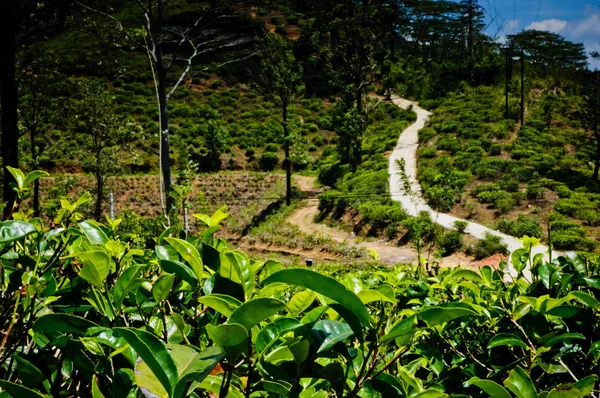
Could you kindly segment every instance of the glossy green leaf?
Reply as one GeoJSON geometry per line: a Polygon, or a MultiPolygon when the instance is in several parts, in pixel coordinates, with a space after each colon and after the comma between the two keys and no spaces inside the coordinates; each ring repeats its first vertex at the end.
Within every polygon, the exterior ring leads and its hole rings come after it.
{"type": "Polygon", "coordinates": [[[104,398],[104,396],[100,390],[99,386],[98,385],[98,378],[95,374],[92,378],[92,398],[104,398]]]}
{"type": "Polygon", "coordinates": [[[167,299],[172,288],[175,278],[175,274],[162,274],[154,283],[152,289],[152,293],[153,297],[156,302],[161,302],[167,299]]]}
{"type": "Polygon", "coordinates": [[[518,398],[537,398],[537,393],[534,385],[529,375],[525,371],[524,369],[517,365],[513,370],[511,370],[508,377],[504,382],[505,387],[509,390],[518,398]]]}
{"type": "Polygon", "coordinates": [[[177,368],[170,353],[164,343],[155,336],[140,329],[130,328],[114,328],[114,331],[124,338],[127,342],[135,351],[142,360],[149,368],[168,394],[172,396],[173,392],[178,380],[178,375],[177,368]]]}
{"type": "Polygon", "coordinates": [[[461,278],[471,280],[475,282],[482,282],[482,278],[481,275],[474,271],[465,269],[458,269],[451,274],[451,277],[456,279],[461,278]]]}
{"type": "Polygon", "coordinates": [[[489,349],[500,346],[514,346],[518,347],[527,348],[527,344],[520,339],[517,335],[510,333],[498,333],[489,341],[488,346],[489,349]]]}
{"type": "Polygon", "coordinates": [[[354,332],[355,335],[361,343],[364,341],[363,327],[355,313],[351,311],[346,307],[340,304],[333,303],[328,306],[338,313],[343,320],[347,323],[354,332]]]}
{"type": "Polygon", "coordinates": [[[550,310],[543,312],[548,315],[558,316],[564,318],[570,318],[578,314],[582,309],[581,307],[572,306],[568,305],[562,305],[551,308],[550,310]]]}
{"type": "Polygon", "coordinates": [[[365,289],[361,291],[357,294],[358,296],[364,304],[368,304],[374,302],[381,301],[393,303],[395,302],[382,293],[376,290],[365,289]]]}
{"type": "Polygon", "coordinates": [[[186,241],[177,238],[165,237],[165,241],[169,243],[175,249],[185,262],[187,262],[191,267],[198,281],[202,281],[203,275],[203,264],[198,251],[193,245],[186,241]]]}
{"type": "Polygon", "coordinates": [[[228,322],[234,324],[242,324],[248,331],[263,320],[277,313],[286,307],[285,303],[275,299],[267,298],[256,298],[244,303],[234,310],[230,317],[228,322]]]}
{"type": "Polygon", "coordinates": [[[591,308],[596,308],[600,305],[600,301],[599,301],[587,293],[579,291],[575,291],[568,294],[567,298],[571,297],[575,299],[581,303],[591,308]]]}
{"type": "Polygon", "coordinates": [[[303,326],[301,322],[293,318],[287,318],[283,317],[277,319],[273,322],[268,324],[263,328],[261,330],[257,336],[255,343],[256,351],[261,355],[270,347],[277,342],[280,337],[297,329],[303,326]]]}
{"type": "Polygon", "coordinates": [[[36,227],[32,224],[21,221],[13,220],[8,221],[0,222],[0,243],[9,243],[23,238],[37,231],[36,227]]]}
{"type": "Polygon", "coordinates": [[[362,324],[366,326],[370,323],[370,316],[366,307],[359,298],[340,283],[334,279],[310,270],[302,269],[294,269],[293,268],[279,271],[270,276],[264,283],[268,284],[276,282],[281,282],[304,287],[310,289],[343,305],[356,314],[360,320],[362,324]]]}
{"type": "Polygon", "coordinates": [[[35,391],[24,386],[20,385],[4,380],[0,380],[0,388],[4,391],[11,395],[8,396],[23,398],[44,398],[45,396],[36,391],[35,391]]]}
{"type": "Polygon", "coordinates": [[[239,324],[223,324],[216,326],[208,324],[206,327],[206,331],[211,339],[231,360],[235,360],[239,354],[241,352],[245,349],[245,345],[249,335],[247,329],[243,326],[239,324]]]}
{"type": "Polygon", "coordinates": [[[322,320],[316,322],[312,329],[311,333],[314,339],[320,342],[317,353],[321,353],[330,349],[336,344],[345,340],[354,334],[353,330],[345,323],[336,321],[322,320]]]}
{"type": "Polygon", "coordinates": [[[565,342],[570,342],[574,340],[585,340],[586,338],[585,336],[579,333],[563,333],[563,334],[553,337],[547,341],[544,345],[544,347],[549,347],[554,345],[557,344],[565,342]]]}
{"type": "Polygon", "coordinates": [[[120,276],[111,292],[113,296],[115,306],[117,309],[121,309],[123,301],[127,295],[133,288],[138,282],[136,280],[141,272],[144,266],[139,266],[132,266],[125,269],[120,276]]]}
{"type": "Polygon", "coordinates": [[[565,256],[569,261],[574,268],[577,273],[581,278],[587,276],[587,268],[586,259],[581,255],[575,252],[565,252],[565,256]]]}
{"type": "Polygon", "coordinates": [[[14,177],[18,190],[21,191],[24,189],[25,185],[25,176],[24,174],[20,169],[12,167],[7,165],[6,168],[11,174],[14,177]]]}
{"type": "Polygon", "coordinates": [[[511,396],[507,390],[502,386],[495,382],[491,380],[487,380],[476,378],[478,377],[472,377],[468,382],[469,384],[477,387],[484,391],[486,394],[492,398],[511,398],[511,396]]]}
{"type": "Polygon", "coordinates": [[[41,316],[33,323],[33,331],[39,335],[46,335],[50,337],[56,336],[67,333],[84,334],[91,328],[98,327],[99,325],[84,318],[78,316],[67,314],[54,313],[41,316]]]}
{"type": "Polygon", "coordinates": [[[591,375],[583,378],[574,383],[574,385],[581,393],[584,397],[589,395],[593,392],[595,385],[596,382],[598,378],[596,375],[591,375]]]}
{"type": "Polygon", "coordinates": [[[92,252],[86,252],[77,254],[77,257],[83,265],[78,275],[91,284],[99,289],[104,289],[104,283],[108,275],[111,268],[111,260],[108,254],[102,251],[94,251],[92,252]]]}
{"type": "Polygon", "coordinates": [[[445,305],[441,305],[429,308],[419,313],[418,318],[426,322],[429,327],[442,324],[464,316],[475,315],[478,313],[471,307],[462,303],[448,303],[445,305]]]}
{"type": "Polygon", "coordinates": [[[380,340],[382,343],[390,341],[402,336],[410,335],[414,334],[416,330],[415,326],[417,318],[414,314],[396,323],[380,340]]]}
{"type": "Polygon", "coordinates": [[[241,302],[235,298],[227,295],[215,294],[204,296],[199,299],[199,302],[219,312],[228,318],[232,316],[231,315],[237,308],[241,306],[241,302]]]}
{"type": "Polygon", "coordinates": [[[241,324],[233,324],[222,324],[217,326],[207,325],[207,331],[211,339],[220,347],[230,347],[238,345],[248,337],[248,331],[241,324]]]}
{"type": "Polygon", "coordinates": [[[295,294],[290,300],[288,306],[291,315],[297,316],[309,307],[313,303],[316,296],[315,292],[311,290],[305,290],[295,294]]]}
{"type": "Polygon", "coordinates": [[[177,384],[174,391],[173,397],[183,397],[188,381],[193,380],[199,383],[206,378],[223,357],[223,355],[218,347],[210,347],[200,351],[188,346],[169,344],[168,348],[176,365],[179,377],[177,384]]]}
{"type": "Polygon", "coordinates": [[[40,386],[43,387],[46,393],[50,393],[50,384],[47,378],[38,367],[19,355],[15,355],[15,358],[17,366],[17,370],[19,377],[21,381],[26,387],[31,388],[37,390],[41,390],[40,386]]]}
{"type": "Polygon", "coordinates": [[[104,231],[100,227],[98,224],[92,221],[83,221],[78,224],[81,229],[92,245],[104,245],[108,242],[108,238],[104,231]]]}
{"type": "Polygon", "coordinates": [[[176,260],[168,260],[160,259],[159,264],[164,271],[168,273],[173,274],[187,282],[192,286],[197,287],[198,285],[198,280],[195,274],[191,268],[180,262],[176,260]]]}
{"type": "Polygon", "coordinates": [[[255,279],[250,260],[246,254],[238,250],[226,250],[221,253],[221,265],[219,269],[219,274],[224,277],[239,283],[243,286],[245,300],[249,300],[253,295],[255,287],[255,279]]]}
{"type": "Polygon", "coordinates": [[[433,389],[429,389],[424,391],[423,391],[416,394],[411,397],[416,398],[441,398],[448,397],[448,394],[446,394],[440,391],[433,389]]]}
{"type": "Polygon", "coordinates": [[[565,386],[559,386],[548,393],[547,398],[581,398],[584,396],[578,389],[571,385],[565,386]]]}
{"type": "Polygon", "coordinates": [[[527,261],[529,260],[529,252],[522,248],[516,250],[512,252],[511,257],[511,263],[515,270],[520,273],[524,270],[527,265],[527,261]]]}

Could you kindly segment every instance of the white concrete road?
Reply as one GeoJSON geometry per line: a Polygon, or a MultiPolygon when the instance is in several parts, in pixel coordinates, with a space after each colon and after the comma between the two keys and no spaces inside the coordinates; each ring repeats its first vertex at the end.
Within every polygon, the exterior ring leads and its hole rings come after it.
{"type": "MultiPolygon", "coordinates": [[[[479,239],[483,239],[486,233],[499,236],[510,252],[523,247],[520,239],[497,231],[476,223],[433,210],[422,197],[420,184],[417,179],[417,165],[418,131],[424,127],[431,113],[419,107],[416,103],[398,97],[393,95],[392,102],[405,110],[411,105],[417,116],[417,121],[402,132],[394,149],[389,159],[389,182],[393,200],[400,202],[403,207],[410,215],[415,216],[422,211],[430,213],[432,220],[447,229],[454,229],[453,224],[457,221],[467,221],[467,226],[465,232],[479,239]],[[397,160],[405,158],[405,169],[410,182],[413,194],[403,193],[402,180],[397,165],[397,160]]],[[[549,252],[547,246],[539,245],[533,249],[532,255],[549,252]]]]}

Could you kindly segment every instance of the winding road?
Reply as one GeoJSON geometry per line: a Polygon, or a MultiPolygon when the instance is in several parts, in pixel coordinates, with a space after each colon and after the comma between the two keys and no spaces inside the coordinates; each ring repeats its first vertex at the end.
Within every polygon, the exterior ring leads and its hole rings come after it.
{"type": "MultiPolygon", "coordinates": [[[[392,101],[396,106],[406,109],[412,105],[412,110],[417,114],[417,121],[400,134],[397,144],[389,158],[389,183],[392,200],[400,202],[403,207],[410,215],[415,216],[422,211],[428,212],[433,220],[444,228],[453,229],[455,221],[464,221],[468,223],[465,232],[479,239],[483,239],[487,233],[500,237],[510,252],[523,247],[520,239],[497,231],[476,223],[433,210],[422,197],[420,184],[417,179],[417,165],[418,131],[424,127],[431,113],[421,108],[415,103],[393,95],[392,101]],[[413,194],[402,192],[402,180],[397,165],[397,161],[403,158],[405,159],[405,170],[409,180],[413,194]]],[[[547,246],[540,245],[532,249],[532,255],[549,252],[547,246]]]]}

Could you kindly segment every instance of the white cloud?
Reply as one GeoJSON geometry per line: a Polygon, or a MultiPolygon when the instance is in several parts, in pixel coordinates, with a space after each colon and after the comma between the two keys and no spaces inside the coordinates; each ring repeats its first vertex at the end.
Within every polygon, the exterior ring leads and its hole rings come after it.
{"type": "Polygon", "coordinates": [[[533,29],[541,31],[546,31],[554,33],[558,33],[565,29],[567,25],[567,21],[556,19],[549,19],[544,21],[534,22],[527,26],[525,29],[533,29]]]}
{"type": "Polygon", "coordinates": [[[512,31],[516,31],[519,26],[520,26],[521,20],[506,20],[505,24],[503,25],[505,26],[504,31],[508,31],[508,30],[512,31]]]}
{"type": "Polygon", "coordinates": [[[568,32],[570,36],[576,39],[584,38],[592,36],[596,36],[600,35],[600,13],[595,13],[588,15],[585,19],[577,21],[572,21],[569,23],[568,32]]]}

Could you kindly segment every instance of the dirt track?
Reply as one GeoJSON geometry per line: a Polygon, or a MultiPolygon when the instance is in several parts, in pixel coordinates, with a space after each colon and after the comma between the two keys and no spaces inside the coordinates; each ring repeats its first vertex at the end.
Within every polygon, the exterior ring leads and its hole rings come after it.
{"type": "MultiPolygon", "coordinates": [[[[315,222],[313,221],[319,212],[318,207],[318,199],[310,198],[303,201],[302,206],[297,210],[291,214],[287,221],[299,227],[302,232],[309,234],[319,234],[327,236],[337,242],[345,242],[352,243],[359,247],[374,251],[377,253],[380,262],[386,264],[409,263],[414,263],[417,259],[417,254],[415,250],[406,246],[399,247],[380,240],[360,240],[353,234],[315,222]]],[[[294,178],[295,185],[302,191],[307,193],[311,196],[322,191],[315,186],[316,178],[312,177],[295,175],[294,178]]],[[[473,259],[462,254],[455,254],[441,260],[441,265],[445,266],[468,265],[473,259]]]]}

